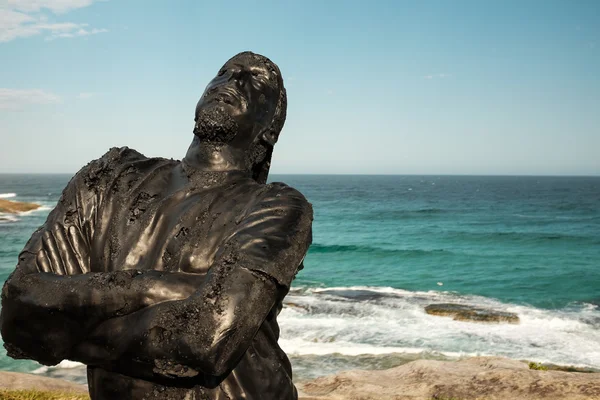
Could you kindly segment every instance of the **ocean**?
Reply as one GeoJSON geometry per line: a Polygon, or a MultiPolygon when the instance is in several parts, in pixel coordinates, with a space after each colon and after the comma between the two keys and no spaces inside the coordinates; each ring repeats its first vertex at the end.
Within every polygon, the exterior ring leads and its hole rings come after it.
{"type": "MultiPolygon", "coordinates": [[[[600,369],[600,177],[379,176],[273,175],[271,181],[282,181],[300,190],[314,206],[313,243],[279,317],[281,329],[280,345],[289,354],[297,381],[351,369],[376,369],[392,367],[416,359],[455,359],[477,355],[498,355],[516,359],[600,369]],[[480,324],[425,314],[425,306],[440,303],[458,303],[518,314],[520,324],[480,324]]],[[[3,282],[14,268],[18,254],[34,230],[42,224],[71,176],[65,175],[0,175],[0,198],[43,204],[43,209],[15,216],[0,213],[0,278],[3,282]]],[[[77,363],[63,362],[57,367],[43,367],[33,361],[11,360],[0,349],[0,370],[27,371],[85,382],[85,369],[77,363]]]]}

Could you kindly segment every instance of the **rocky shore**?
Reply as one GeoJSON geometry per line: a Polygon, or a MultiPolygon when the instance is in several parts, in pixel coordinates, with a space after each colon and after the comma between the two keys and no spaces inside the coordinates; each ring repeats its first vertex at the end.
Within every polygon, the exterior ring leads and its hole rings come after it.
{"type": "MultiPolygon", "coordinates": [[[[41,391],[51,391],[70,392],[83,393],[87,392],[87,385],[83,385],[60,379],[46,377],[38,375],[14,372],[0,371],[0,390],[28,390],[33,389],[41,391]]],[[[0,400],[2,397],[0,393],[0,400]]]]}
{"type": "MultiPolygon", "coordinates": [[[[600,373],[588,373],[536,370],[532,370],[525,362],[496,357],[475,357],[459,361],[445,361],[419,360],[392,369],[376,371],[350,371],[297,384],[300,394],[299,400],[509,400],[600,400],[600,373]]],[[[35,375],[0,371],[0,399],[3,390],[33,389],[48,392],[85,393],[87,387],[62,380],[35,375]]]]}
{"type": "Polygon", "coordinates": [[[459,361],[445,361],[419,360],[391,369],[379,371],[347,371],[334,376],[320,378],[300,385],[303,400],[539,400],[600,400],[600,373],[580,373],[572,372],[533,370],[525,362],[496,357],[475,357],[459,361]]]}
{"type": "Polygon", "coordinates": [[[17,213],[30,211],[35,210],[41,207],[39,204],[23,202],[4,200],[6,199],[0,199],[0,213],[6,213],[13,214],[17,213]]]}
{"type": "Polygon", "coordinates": [[[516,324],[520,323],[519,318],[516,314],[512,313],[488,309],[459,304],[432,304],[425,307],[425,313],[432,315],[452,317],[454,320],[461,321],[488,323],[505,323],[516,324]]]}

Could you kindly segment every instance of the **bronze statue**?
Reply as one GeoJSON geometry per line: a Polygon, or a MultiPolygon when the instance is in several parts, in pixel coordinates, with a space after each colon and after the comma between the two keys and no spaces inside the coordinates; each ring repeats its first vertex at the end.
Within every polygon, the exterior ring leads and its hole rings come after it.
{"type": "Polygon", "coordinates": [[[45,224],[34,233],[20,255],[16,269],[5,283],[2,294],[1,332],[9,355],[14,358],[29,358],[50,366],[68,358],[88,364],[88,382],[91,399],[297,399],[289,360],[278,344],[277,314],[311,242],[312,208],[300,192],[282,183],[266,184],[272,151],[286,118],[286,94],[279,68],[265,57],[246,51],[231,58],[208,85],[196,108],[194,138],[183,161],[146,157],[130,148],[115,148],[83,168],[72,178],[45,224]]]}

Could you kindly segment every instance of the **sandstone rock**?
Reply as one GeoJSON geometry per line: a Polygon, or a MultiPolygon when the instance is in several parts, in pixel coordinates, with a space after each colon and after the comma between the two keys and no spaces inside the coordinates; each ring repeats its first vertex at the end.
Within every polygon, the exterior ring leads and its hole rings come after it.
{"type": "MultiPolygon", "coordinates": [[[[475,357],[459,361],[446,361],[420,360],[387,370],[371,371],[350,371],[298,384],[300,395],[299,400],[496,400],[600,400],[600,373],[584,373],[530,370],[526,362],[496,357],[475,357]]],[[[83,393],[87,393],[87,387],[64,380],[22,373],[0,371],[0,389],[17,390],[26,389],[83,393]]]]}
{"type": "Polygon", "coordinates": [[[16,372],[0,371],[0,389],[15,390],[26,390],[30,389],[44,391],[58,391],[84,393],[87,392],[87,385],[78,384],[60,379],[51,378],[32,374],[20,373],[16,372]]]}
{"type": "Polygon", "coordinates": [[[460,361],[447,361],[419,360],[392,369],[379,371],[354,371],[344,372],[334,376],[320,378],[303,384],[298,385],[301,393],[300,400],[432,400],[436,399],[479,400],[581,400],[600,399],[600,373],[580,373],[530,370],[525,362],[495,357],[475,357],[460,361]]]}
{"type": "Polygon", "coordinates": [[[5,200],[6,199],[0,199],[0,212],[7,213],[16,213],[30,211],[40,208],[41,206],[37,204],[33,203],[21,202],[5,200]]]}
{"type": "Polygon", "coordinates": [[[513,313],[499,311],[458,304],[433,304],[425,307],[426,313],[432,315],[453,317],[454,320],[475,322],[494,323],[500,323],[504,322],[514,324],[519,324],[519,319],[517,315],[513,313]]]}

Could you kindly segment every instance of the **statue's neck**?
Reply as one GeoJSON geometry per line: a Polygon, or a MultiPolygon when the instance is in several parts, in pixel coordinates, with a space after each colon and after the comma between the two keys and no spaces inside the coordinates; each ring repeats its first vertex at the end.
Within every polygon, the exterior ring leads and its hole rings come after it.
{"type": "Polygon", "coordinates": [[[198,171],[205,172],[231,172],[235,171],[251,173],[245,162],[246,157],[243,151],[234,148],[225,144],[210,143],[202,142],[195,136],[183,160],[187,168],[191,168],[198,171]]]}

